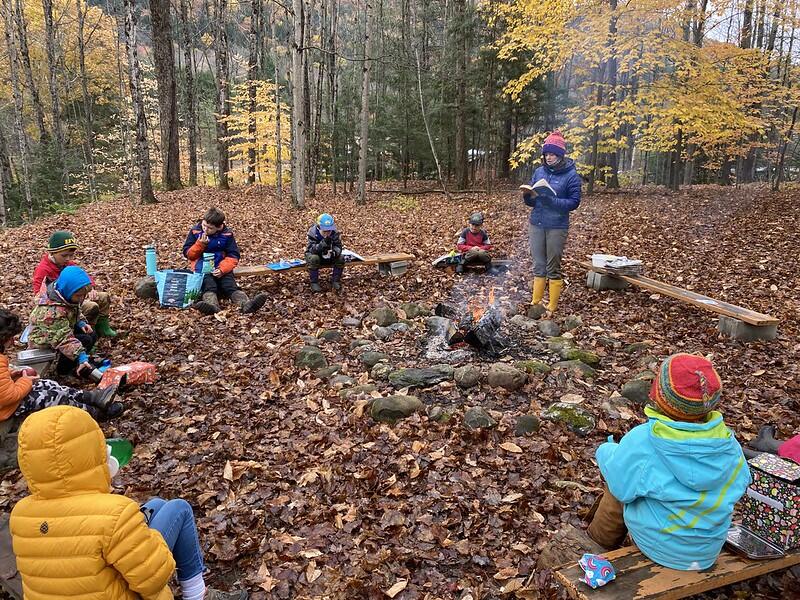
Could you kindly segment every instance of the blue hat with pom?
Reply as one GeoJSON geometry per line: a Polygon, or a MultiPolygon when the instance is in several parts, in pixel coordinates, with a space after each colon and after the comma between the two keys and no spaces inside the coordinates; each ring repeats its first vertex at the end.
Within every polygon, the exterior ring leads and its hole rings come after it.
{"type": "Polygon", "coordinates": [[[86,272],[81,268],[77,266],[67,266],[61,272],[55,283],[55,288],[68,302],[76,292],[83,288],[91,285],[91,280],[86,272]]]}

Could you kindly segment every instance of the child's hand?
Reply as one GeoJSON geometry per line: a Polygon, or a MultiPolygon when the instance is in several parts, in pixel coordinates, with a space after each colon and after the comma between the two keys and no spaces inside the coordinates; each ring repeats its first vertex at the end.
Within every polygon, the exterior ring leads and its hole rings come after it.
{"type": "Polygon", "coordinates": [[[81,331],[86,334],[90,334],[93,332],[93,328],[87,323],[81,327],[81,331]]]}
{"type": "Polygon", "coordinates": [[[22,374],[20,378],[25,379],[32,381],[32,382],[37,380],[40,378],[38,374],[33,374],[33,375],[25,373],[23,374],[22,374]]]}
{"type": "Polygon", "coordinates": [[[222,276],[223,275],[220,269],[218,267],[211,272],[211,274],[213,277],[218,278],[222,276]]]}
{"type": "Polygon", "coordinates": [[[93,366],[88,362],[84,362],[79,364],[76,368],[76,374],[81,375],[82,373],[87,371],[90,372],[93,370],[93,366]]]}
{"type": "Polygon", "coordinates": [[[209,240],[208,236],[204,230],[203,233],[199,236],[197,240],[200,244],[204,245],[208,245],[209,240]]]}

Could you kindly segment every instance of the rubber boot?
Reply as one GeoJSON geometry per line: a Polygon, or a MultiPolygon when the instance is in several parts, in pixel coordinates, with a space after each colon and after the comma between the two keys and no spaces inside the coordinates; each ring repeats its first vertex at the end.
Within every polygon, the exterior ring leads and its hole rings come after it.
{"type": "Polygon", "coordinates": [[[252,314],[261,308],[265,303],[267,299],[267,295],[262,293],[256,295],[251,301],[246,293],[240,290],[236,290],[231,296],[231,302],[238,305],[243,314],[252,314]]]}
{"type": "Polygon", "coordinates": [[[113,338],[117,337],[117,332],[111,328],[108,315],[102,315],[98,317],[94,330],[100,337],[113,338]]]}
{"type": "Polygon", "coordinates": [[[83,391],[83,402],[88,405],[96,407],[104,410],[113,402],[118,390],[118,386],[108,386],[110,387],[100,389],[86,390],[83,391]]]}
{"type": "Polygon", "coordinates": [[[541,303],[543,299],[547,280],[545,277],[534,277],[533,284],[532,293],[531,304],[534,305],[541,303]]]}
{"type": "Polygon", "coordinates": [[[332,274],[332,287],[336,293],[340,292],[342,288],[341,280],[343,272],[343,269],[340,267],[333,267],[332,274]]]}
{"type": "Polygon", "coordinates": [[[310,285],[312,292],[317,293],[323,292],[319,282],[319,269],[309,269],[310,285]]]}
{"type": "Polygon", "coordinates": [[[465,266],[464,266],[463,262],[459,262],[456,266],[455,271],[458,274],[463,274],[465,270],[465,266]]]}
{"type": "Polygon", "coordinates": [[[551,313],[555,312],[557,308],[559,299],[563,288],[563,280],[559,279],[551,279],[549,282],[549,301],[546,309],[551,313]]]}
{"type": "Polygon", "coordinates": [[[203,314],[206,315],[213,315],[221,310],[218,297],[215,292],[204,292],[201,299],[193,304],[192,306],[203,314]]]}

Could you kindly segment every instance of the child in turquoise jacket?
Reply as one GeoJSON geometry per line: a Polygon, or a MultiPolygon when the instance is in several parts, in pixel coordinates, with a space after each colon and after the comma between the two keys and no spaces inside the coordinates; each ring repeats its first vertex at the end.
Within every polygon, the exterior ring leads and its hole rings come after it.
{"type": "Polygon", "coordinates": [[[619,547],[628,532],[643,554],[660,565],[679,570],[704,570],[714,565],[725,541],[735,504],[744,493],[751,480],[749,470],[740,445],[725,424],[721,413],[714,410],[721,397],[721,379],[709,361],[700,356],[677,354],[665,359],[651,388],[650,398],[654,406],[645,407],[648,422],[633,429],[617,443],[610,440],[597,449],[596,458],[607,486],[587,532],[592,539],[607,549],[619,547]]]}

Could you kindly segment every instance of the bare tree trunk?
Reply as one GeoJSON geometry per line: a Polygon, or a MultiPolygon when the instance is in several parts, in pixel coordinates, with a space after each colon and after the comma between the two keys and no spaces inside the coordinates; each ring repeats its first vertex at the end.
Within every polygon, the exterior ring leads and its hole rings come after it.
{"type": "Polygon", "coordinates": [[[274,13],[271,22],[271,36],[275,50],[274,55],[274,72],[276,124],[275,126],[276,146],[276,196],[278,201],[281,202],[283,198],[282,179],[283,175],[281,128],[281,110],[280,97],[279,74],[279,56],[277,50],[277,42],[275,26],[274,13]]]}
{"type": "Polygon", "coordinates": [[[216,9],[216,33],[214,42],[217,91],[217,108],[216,127],[218,158],[218,188],[223,189],[229,189],[228,174],[229,167],[228,130],[225,118],[229,113],[228,47],[227,34],[227,0],[217,0],[216,9]]]}
{"type": "Polygon", "coordinates": [[[68,176],[64,152],[65,144],[61,118],[61,106],[58,91],[56,77],[60,70],[56,53],[55,27],[53,19],[53,9],[52,0],[42,0],[45,26],[45,42],[48,66],[48,82],[51,99],[51,105],[57,165],[61,172],[61,183],[59,192],[62,200],[66,199],[66,188],[68,184],[68,176]]]}
{"type": "Polygon", "coordinates": [[[162,184],[166,190],[181,189],[180,172],[180,149],[179,145],[177,103],[172,27],[170,13],[170,0],[149,0],[152,27],[153,49],[155,70],[158,87],[159,117],[162,165],[162,184]]]}
{"type": "Polygon", "coordinates": [[[456,185],[458,189],[466,189],[468,184],[467,180],[468,176],[466,138],[466,65],[468,48],[467,47],[467,34],[465,26],[466,13],[465,6],[465,0],[455,0],[455,12],[456,26],[451,29],[457,36],[458,55],[456,62],[456,75],[455,79],[456,91],[456,117],[455,150],[454,160],[456,185]]]}
{"type": "Polygon", "coordinates": [[[248,80],[249,113],[248,118],[248,133],[249,139],[247,173],[247,183],[251,185],[256,182],[257,160],[257,153],[256,100],[256,82],[258,78],[261,29],[262,0],[251,0],[251,24],[249,35],[248,80]]]}
{"type": "Polygon", "coordinates": [[[190,28],[189,11],[189,0],[180,0],[180,10],[183,38],[186,85],[186,123],[188,131],[189,169],[188,182],[189,186],[197,186],[197,112],[195,102],[194,66],[192,32],[190,28]]]}
{"type": "Polygon", "coordinates": [[[90,197],[92,200],[96,200],[95,179],[95,171],[93,151],[93,122],[91,100],[88,89],[88,84],[85,61],[85,39],[84,35],[85,19],[85,9],[87,5],[81,3],[81,0],[76,0],[76,11],[78,18],[78,40],[79,62],[84,109],[85,139],[86,168],[87,172],[90,197]]]}
{"type": "Polygon", "coordinates": [[[123,0],[125,9],[125,22],[124,31],[129,67],[130,91],[136,119],[136,151],[139,173],[141,201],[146,204],[155,203],[156,199],[153,192],[151,176],[149,150],[147,138],[147,125],[142,92],[142,76],[138,60],[135,6],[135,0],[123,0]]]}
{"type": "Polygon", "coordinates": [[[293,0],[294,24],[294,36],[292,48],[292,94],[293,98],[292,113],[293,140],[292,149],[292,203],[297,208],[305,208],[305,175],[304,162],[306,150],[306,126],[304,104],[304,79],[303,75],[304,51],[303,45],[304,35],[303,29],[305,24],[304,13],[304,0],[293,0]]]}
{"type": "Polygon", "coordinates": [[[366,0],[365,5],[364,61],[362,67],[360,130],[359,151],[358,182],[358,192],[356,203],[362,205],[366,203],[366,180],[369,125],[369,92],[371,65],[371,49],[373,29],[373,14],[371,0],[366,0]]]}
{"type": "Polygon", "coordinates": [[[332,190],[335,195],[337,192],[337,137],[336,132],[338,112],[337,98],[338,86],[338,76],[336,66],[336,40],[338,21],[338,0],[330,0],[331,6],[331,17],[330,36],[328,47],[330,52],[328,56],[329,64],[328,72],[329,84],[331,128],[331,162],[332,190]]]}
{"type": "Polygon", "coordinates": [[[7,208],[9,204],[11,181],[9,171],[9,153],[4,132],[0,125],[0,227],[5,227],[8,222],[8,212],[7,208]]]}
{"type": "Polygon", "coordinates": [[[10,68],[10,76],[12,87],[12,93],[14,101],[14,125],[22,166],[22,173],[21,184],[29,217],[33,219],[33,205],[30,186],[29,165],[29,155],[23,120],[23,107],[22,94],[17,67],[17,57],[16,38],[12,23],[12,6],[10,0],[3,0],[4,30],[10,68]]]}
{"type": "Polygon", "coordinates": [[[789,143],[797,120],[798,112],[798,106],[795,106],[793,110],[792,118],[790,126],[786,136],[786,140],[781,146],[778,165],[776,169],[776,174],[773,180],[772,191],[778,191],[783,180],[784,174],[784,168],[786,151],[789,143]]]}
{"type": "Polygon", "coordinates": [[[418,48],[415,48],[416,67],[420,108],[433,158],[437,169],[438,178],[443,191],[449,201],[451,198],[444,181],[440,164],[431,134],[425,110],[421,78],[421,66],[418,48]]]}
{"type": "Polygon", "coordinates": [[[38,89],[34,81],[30,57],[27,40],[27,26],[23,9],[22,0],[16,0],[16,20],[17,32],[19,40],[19,49],[22,62],[22,66],[30,93],[34,109],[35,118],[39,132],[40,143],[47,144],[49,137],[45,124],[44,113],[38,89]]]}

